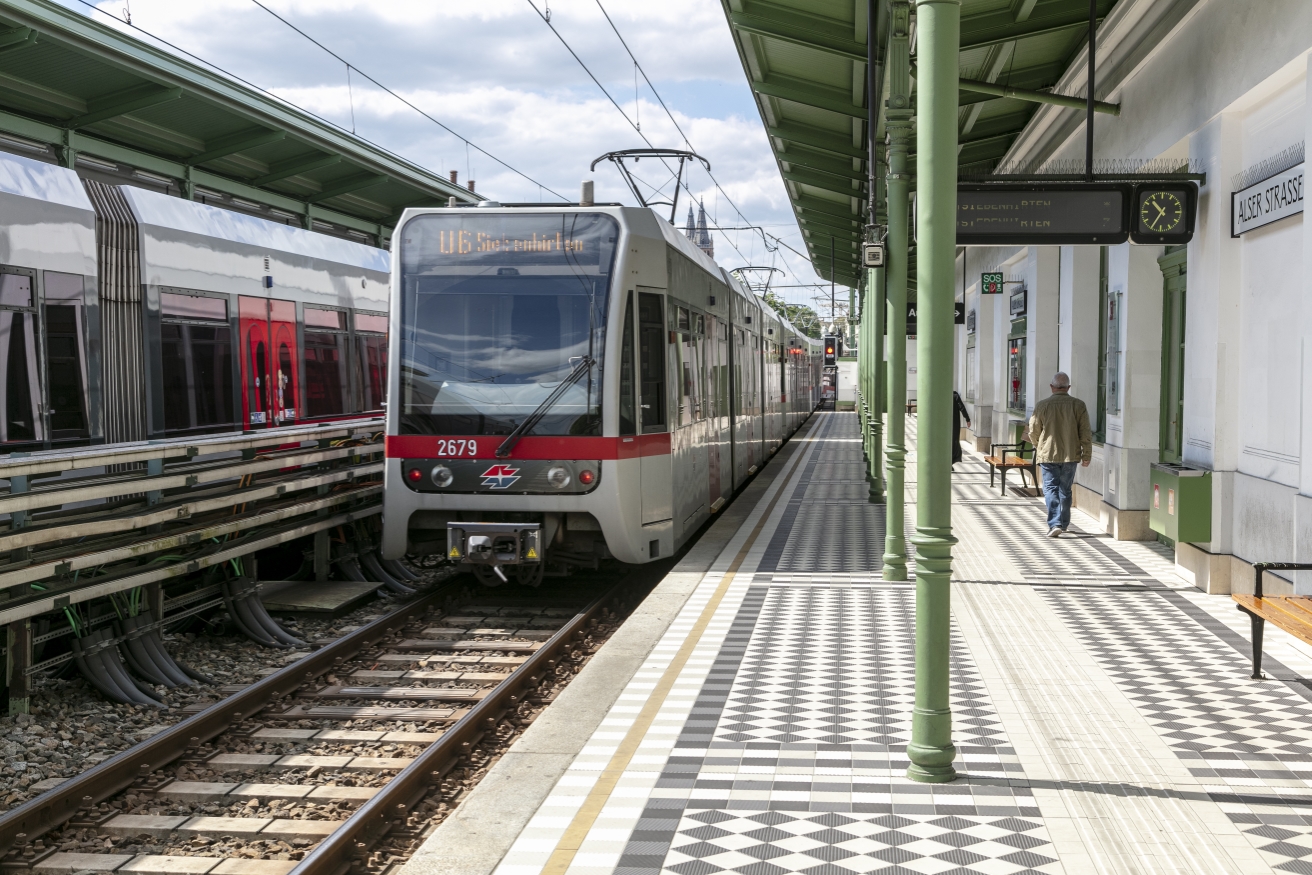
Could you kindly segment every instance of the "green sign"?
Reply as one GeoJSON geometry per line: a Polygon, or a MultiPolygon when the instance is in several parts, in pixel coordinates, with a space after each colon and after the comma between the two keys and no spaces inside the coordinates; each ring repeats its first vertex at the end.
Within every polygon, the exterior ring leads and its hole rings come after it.
{"type": "Polygon", "coordinates": [[[1004,277],[1002,273],[983,273],[981,276],[981,294],[1003,294],[1004,277]]]}

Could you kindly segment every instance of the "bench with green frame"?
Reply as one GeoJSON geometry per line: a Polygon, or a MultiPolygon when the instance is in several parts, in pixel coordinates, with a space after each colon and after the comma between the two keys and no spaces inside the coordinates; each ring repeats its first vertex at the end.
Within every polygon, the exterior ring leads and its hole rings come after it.
{"type": "Polygon", "coordinates": [[[994,484],[995,471],[1001,474],[1001,495],[1006,496],[1006,477],[1009,470],[1018,470],[1022,478],[1022,486],[1025,486],[1025,473],[1028,472],[1032,477],[1036,490],[1038,485],[1037,468],[1035,457],[1035,448],[1025,440],[1014,443],[990,443],[990,454],[984,459],[990,469],[990,489],[994,484]]]}

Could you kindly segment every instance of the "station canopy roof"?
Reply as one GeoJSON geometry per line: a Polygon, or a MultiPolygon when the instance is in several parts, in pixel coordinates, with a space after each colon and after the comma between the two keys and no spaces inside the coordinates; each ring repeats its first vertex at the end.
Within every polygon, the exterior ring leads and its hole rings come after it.
{"type": "MultiPolygon", "coordinates": [[[[860,246],[868,220],[868,9],[875,8],[875,58],[880,64],[887,48],[889,0],[722,0],[740,57],[814,267],[825,280],[831,279],[830,259],[833,246],[833,281],[855,287],[861,282],[860,246]]],[[[962,81],[1003,84],[1016,89],[1041,91],[1053,88],[1088,41],[1089,0],[962,0],[959,68],[962,81]]],[[[992,171],[1041,104],[963,89],[959,94],[959,169],[972,174],[992,171]]],[[[1116,0],[1097,0],[1099,20],[1109,13],[1116,0]]],[[[883,140],[883,113],[875,120],[877,141],[883,140]]],[[[882,110],[883,94],[875,106],[882,110]]]]}
{"type": "Polygon", "coordinates": [[[0,147],[14,149],[26,144],[81,172],[99,170],[131,176],[215,203],[292,220],[370,236],[383,244],[406,206],[445,205],[451,195],[466,203],[483,199],[468,190],[261,91],[48,0],[3,0],[0,4],[0,137],[11,140],[0,147]]]}

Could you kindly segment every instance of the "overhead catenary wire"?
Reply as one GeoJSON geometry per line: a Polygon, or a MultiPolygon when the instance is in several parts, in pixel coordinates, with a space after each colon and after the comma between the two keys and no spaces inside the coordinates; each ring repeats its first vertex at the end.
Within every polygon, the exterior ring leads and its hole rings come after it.
{"type": "Polygon", "coordinates": [[[531,183],[540,186],[562,200],[568,202],[568,198],[541,183],[474,143],[382,83],[334,51],[258,0],[250,0],[256,5],[329,55],[357,73],[374,85],[463,142],[467,150],[471,148],[485,155],[497,163],[531,183]]]}
{"type": "MultiPolygon", "coordinates": [[[[688,137],[648,76],[616,25],[609,15],[601,0],[595,0],[599,8],[609,25],[649,88],[683,140],[684,144],[692,151],[697,151],[688,137]]],[[[713,173],[707,170],[707,175],[711,180],[718,195],[723,195],[727,203],[744,222],[751,225],[750,221],[714,177],[713,173]]],[[[767,237],[809,263],[812,263],[810,256],[802,253],[786,243],[778,236],[761,231],[762,237],[767,237]]],[[[726,235],[725,240],[742,256],[741,250],[726,235]]],[[[692,196],[691,189],[685,185],[685,189],[692,196]]],[[[768,243],[766,243],[767,250],[773,252],[770,248],[768,243]]],[[[759,226],[753,226],[754,230],[759,230],[759,226]]],[[[558,37],[564,42],[563,38],[557,33],[558,37]]],[[[597,86],[601,87],[599,81],[597,86]]],[[[532,0],[528,1],[532,4],[532,0]]]]}
{"type": "MultiPolygon", "coordinates": [[[[628,115],[620,105],[576,52],[555,26],[551,20],[551,16],[542,12],[537,6],[534,0],[526,0],[531,7],[557,38],[588,76],[635,131],[642,140],[651,148],[657,148],[645,134],[641,130],[640,126],[632,119],[628,115]]],[[[647,79],[645,71],[641,71],[641,67],[631,53],[629,53],[635,65],[643,75],[644,79],[647,79]]],[[[746,258],[741,251],[732,241],[728,241],[738,253],[741,257],[746,258]]],[[[691,198],[692,191],[686,182],[683,187],[688,193],[691,198]]],[[[661,159],[667,170],[674,174],[673,170],[661,159]]],[[[252,0],[252,2],[258,2],[258,0],[252,0]]],[[[683,135],[681,129],[679,134],[683,135]]],[[[676,129],[679,127],[676,122],[676,129]]],[[[743,220],[747,221],[744,215],[743,220]]],[[[651,80],[647,80],[649,85],[651,80]]]]}
{"type": "MultiPolygon", "coordinates": [[[[109,18],[118,24],[124,25],[179,54],[197,62],[300,112],[317,119],[337,129],[345,131],[342,126],[294,103],[232,72],[149,31],[130,20],[125,20],[87,0],[76,0],[82,5],[109,18]]],[[[348,67],[348,75],[351,68],[375,85],[458,139],[481,152],[502,166],[530,182],[543,188],[562,200],[569,202],[565,197],[547,186],[543,185],[489,152],[476,145],[446,125],[403,98],[288,23],[292,28],[348,67]]],[[[353,136],[372,145],[379,145],[363,136],[352,132],[353,136]]],[[[257,3],[268,12],[286,23],[280,16],[257,3]]]]}

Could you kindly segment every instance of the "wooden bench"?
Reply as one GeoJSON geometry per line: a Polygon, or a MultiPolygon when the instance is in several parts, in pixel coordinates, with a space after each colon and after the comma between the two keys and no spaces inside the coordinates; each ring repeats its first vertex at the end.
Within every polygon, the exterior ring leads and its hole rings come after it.
{"type": "Polygon", "coordinates": [[[1262,652],[1264,625],[1269,622],[1306,643],[1312,644],[1312,597],[1292,595],[1288,596],[1266,596],[1263,592],[1263,575],[1265,571],[1286,570],[1312,570],[1312,564],[1296,563],[1269,563],[1253,563],[1255,574],[1254,594],[1232,594],[1238,610],[1249,615],[1251,623],[1253,679],[1262,679],[1262,652]]]}
{"type": "Polygon", "coordinates": [[[1006,477],[1009,470],[1018,470],[1022,478],[1022,486],[1025,486],[1025,472],[1030,474],[1037,490],[1038,481],[1034,447],[1024,440],[1013,444],[990,444],[990,454],[984,459],[990,469],[990,489],[994,484],[995,471],[1001,474],[1001,495],[1006,496],[1006,477]]]}

